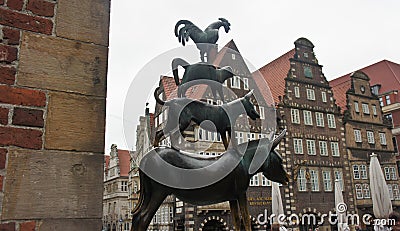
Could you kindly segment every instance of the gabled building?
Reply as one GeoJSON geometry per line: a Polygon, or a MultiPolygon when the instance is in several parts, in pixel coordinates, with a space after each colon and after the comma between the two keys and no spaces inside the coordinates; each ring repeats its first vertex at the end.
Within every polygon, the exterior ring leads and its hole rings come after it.
{"type": "Polygon", "coordinates": [[[111,147],[110,156],[105,156],[104,173],[104,183],[103,206],[103,229],[109,231],[115,231],[119,230],[124,231],[129,231],[131,225],[130,212],[128,198],[128,177],[130,161],[130,152],[126,150],[117,149],[117,145],[113,144],[111,147]]]}
{"type": "MultiPolygon", "coordinates": [[[[375,63],[360,69],[359,70],[366,74],[370,80],[371,91],[379,98],[379,103],[382,108],[384,123],[390,125],[392,130],[394,147],[397,155],[398,166],[400,166],[399,163],[400,159],[398,149],[399,151],[400,139],[400,98],[399,94],[400,86],[400,64],[396,63],[386,60],[382,60],[382,61],[375,63]]],[[[350,74],[348,74],[331,81],[337,84],[340,82],[345,82],[350,80],[350,74]]]]}
{"type": "MultiPolygon", "coordinates": [[[[295,48],[259,69],[271,89],[277,109],[277,113],[280,120],[279,127],[287,129],[285,140],[281,144],[281,152],[286,164],[286,169],[291,175],[288,187],[284,191],[285,209],[289,215],[294,214],[301,216],[305,214],[312,214],[321,219],[321,214],[326,214],[334,210],[334,183],[336,179],[341,182],[344,199],[348,207],[348,212],[354,212],[354,201],[352,193],[352,187],[349,172],[349,164],[345,144],[345,135],[340,110],[335,101],[333,92],[314,53],[314,46],[307,38],[299,38],[294,42],[295,48]]],[[[325,223],[320,227],[324,230],[331,230],[330,225],[325,218],[325,223]]],[[[300,230],[314,229],[316,226],[300,225],[300,230]]]]}
{"type": "Polygon", "coordinates": [[[350,163],[351,176],[353,184],[352,192],[358,214],[362,215],[366,213],[373,214],[370,188],[369,169],[370,155],[374,153],[378,154],[379,160],[382,166],[393,202],[394,209],[400,205],[400,199],[397,170],[391,131],[389,126],[384,123],[383,115],[378,96],[373,92],[374,88],[370,86],[370,79],[363,71],[357,71],[346,77],[333,80],[330,83],[337,98],[338,102],[342,107],[344,116],[343,121],[345,127],[347,151],[350,163]]]}

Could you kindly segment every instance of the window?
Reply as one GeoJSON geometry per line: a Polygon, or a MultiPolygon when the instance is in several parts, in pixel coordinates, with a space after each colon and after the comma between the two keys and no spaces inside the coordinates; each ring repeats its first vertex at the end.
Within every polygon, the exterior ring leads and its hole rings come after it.
{"type": "Polygon", "coordinates": [[[263,175],[261,175],[262,180],[261,181],[261,185],[264,186],[268,186],[268,179],[263,175]]]}
{"type": "Polygon", "coordinates": [[[310,78],[312,78],[312,71],[310,67],[308,66],[304,66],[304,73],[305,77],[310,78]]]}
{"type": "Polygon", "coordinates": [[[361,184],[355,184],[356,194],[357,199],[363,199],[363,192],[361,184]]]}
{"type": "Polygon", "coordinates": [[[327,142],[325,141],[319,141],[320,155],[323,156],[327,156],[328,154],[327,142]]]}
{"type": "Polygon", "coordinates": [[[303,110],[304,120],[304,124],[307,125],[313,125],[312,119],[312,115],[311,111],[309,111],[305,110],[304,112],[303,110]]]}
{"type": "Polygon", "coordinates": [[[354,132],[355,142],[360,143],[362,142],[361,131],[356,129],[354,129],[354,132]]]}
{"type": "Polygon", "coordinates": [[[337,142],[331,142],[331,146],[332,156],[338,157],[339,155],[340,157],[339,147],[339,143],[337,142]]]}
{"type": "Polygon", "coordinates": [[[207,99],[207,103],[213,105],[213,99],[207,99]]]}
{"type": "Polygon", "coordinates": [[[324,122],[323,113],[317,112],[316,113],[316,125],[320,127],[324,127],[324,122]]]}
{"type": "Polygon", "coordinates": [[[379,137],[381,145],[387,145],[386,138],[386,137],[385,133],[381,133],[380,131],[379,136],[379,137]]]}
{"type": "Polygon", "coordinates": [[[307,99],[310,100],[315,100],[315,93],[313,89],[307,89],[306,91],[307,95],[307,99]]]}
{"type": "Polygon", "coordinates": [[[396,169],[395,167],[390,167],[390,171],[391,179],[393,180],[397,180],[397,176],[396,169]]]}
{"type": "Polygon", "coordinates": [[[256,138],[256,134],[254,133],[248,133],[247,136],[247,140],[250,141],[257,139],[256,138]]]}
{"type": "Polygon", "coordinates": [[[327,99],[326,92],[323,91],[321,92],[322,102],[325,102],[323,103],[327,102],[327,99]]]}
{"type": "Polygon", "coordinates": [[[343,191],[343,179],[341,170],[336,170],[334,171],[335,181],[338,180],[341,188],[343,191]]]}
{"type": "Polygon", "coordinates": [[[291,113],[292,123],[299,124],[300,124],[299,110],[297,109],[291,109],[291,113]]]}
{"type": "Polygon", "coordinates": [[[369,199],[367,198],[371,198],[369,184],[363,184],[364,198],[369,199]]]}
{"type": "Polygon", "coordinates": [[[231,54],[232,60],[235,60],[235,54],[231,54]]]}
{"type": "Polygon", "coordinates": [[[382,97],[379,97],[380,106],[383,107],[384,105],[382,97]]]}
{"type": "Polygon", "coordinates": [[[367,169],[366,165],[361,165],[359,166],[360,174],[361,179],[368,179],[367,170],[367,169]]]}
{"type": "Polygon", "coordinates": [[[306,182],[305,171],[304,169],[300,169],[298,173],[298,190],[301,191],[306,191],[306,182]]]}
{"type": "Polygon", "coordinates": [[[376,105],[372,105],[373,113],[374,116],[377,116],[377,109],[376,105]]]}
{"type": "Polygon", "coordinates": [[[368,104],[364,103],[362,103],[362,109],[364,114],[370,114],[369,109],[369,108],[368,104]]]}
{"type": "Polygon", "coordinates": [[[327,114],[328,127],[331,128],[336,128],[335,120],[335,116],[332,114],[327,114]]]}
{"type": "Polygon", "coordinates": [[[222,105],[223,103],[223,101],[218,99],[216,102],[217,105],[222,105]]]}
{"type": "Polygon", "coordinates": [[[121,184],[121,191],[123,192],[127,192],[128,190],[128,182],[126,181],[122,181],[121,184]]]}
{"type": "Polygon", "coordinates": [[[307,147],[307,151],[309,155],[316,155],[315,142],[315,140],[306,140],[307,147]]]}
{"type": "Polygon", "coordinates": [[[354,103],[354,108],[355,112],[359,113],[359,104],[356,100],[354,103]]]}
{"type": "Polygon", "coordinates": [[[390,105],[391,103],[390,96],[388,95],[385,96],[386,101],[386,105],[390,105]]]}
{"type": "Polygon", "coordinates": [[[395,199],[394,198],[392,186],[391,184],[386,185],[388,186],[389,194],[391,200],[395,199]]]}
{"type": "Polygon", "coordinates": [[[236,137],[238,144],[240,144],[244,142],[243,132],[236,132],[236,137]]]}
{"type": "Polygon", "coordinates": [[[296,98],[300,98],[300,94],[299,87],[295,86],[294,89],[295,96],[296,98]]]}
{"type": "Polygon", "coordinates": [[[326,191],[332,191],[331,173],[330,171],[322,171],[323,175],[324,189],[326,191]]]}
{"type": "Polygon", "coordinates": [[[295,154],[303,154],[303,150],[302,139],[295,139],[297,138],[293,139],[294,145],[294,150],[295,154]]]}
{"type": "Polygon", "coordinates": [[[169,223],[173,223],[173,207],[170,206],[169,209],[169,223]]]}
{"type": "Polygon", "coordinates": [[[384,167],[385,177],[386,180],[390,180],[391,179],[390,168],[388,167],[384,167]]]}
{"type": "Polygon", "coordinates": [[[240,89],[240,77],[238,76],[234,76],[231,80],[231,87],[234,88],[240,89]]]}
{"type": "Polygon", "coordinates": [[[353,175],[354,179],[360,179],[360,175],[359,166],[357,165],[353,165],[353,175]]]}
{"type": "Polygon", "coordinates": [[[305,58],[308,58],[308,53],[305,53],[303,54],[305,58]]]}
{"type": "Polygon", "coordinates": [[[260,119],[265,119],[265,114],[264,107],[260,106],[259,105],[259,109],[260,119]]]}
{"type": "Polygon", "coordinates": [[[374,144],[375,142],[374,137],[374,133],[371,131],[367,131],[367,139],[369,144],[374,144]]]}
{"type": "Polygon", "coordinates": [[[259,186],[259,179],[258,174],[254,175],[250,180],[250,186],[259,186]]]}
{"type": "Polygon", "coordinates": [[[318,172],[315,170],[310,170],[310,174],[311,188],[312,191],[319,191],[319,187],[318,172]]]}
{"type": "Polygon", "coordinates": [[[249,85],[248,78],[243,78],[243,86],[244,90],[249,90],[249,85]]]}
{"type": "Polygon", "coordinates": [[[393,184],[392,186],[393,196],[395,200],[399,200],[400,199],[399,186],[397,184],[393,184]]]}

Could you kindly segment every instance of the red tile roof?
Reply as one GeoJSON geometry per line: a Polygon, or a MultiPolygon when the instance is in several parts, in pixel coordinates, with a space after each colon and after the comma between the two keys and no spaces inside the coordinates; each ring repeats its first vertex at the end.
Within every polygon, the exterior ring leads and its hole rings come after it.
{"type": "Polygon", "coordinates": [[[160,87],[161,85],[164,91],[165,97],[166,95],[166,100],[168,100],[176,97],[177,93],[176,94],[177,89],[176,82],[175,84],[174,78],[166,76],[161,76],[160,83],[160,87]]]}
{"type": "Polygon", "coordinates": [[[120,176],[128,176],[130,168],[130,154],[128,150],[124,150],[118,149],[118,155],[120,171],[120,176]]]}
{"type": "MultiPolygon", "coordinates": [[[[391,91],[400,89],[400,64],[395,63],[387,60],[384,60],[360,69],[360,71],[364,72],[370,79],[370,84],[371,86],[379,84],[381,85],[379,92],[379,94],[383,94],[391,91]]],[[[335,79],[329,82],[334,92],[334,96],[338,105],[343,109],[345,109],[346,101],[346,97],[345,93],[350,87],[350,73],[335,79]]]]}
{"type": "MultiPolygon", "coordinates": [[[[269,63],[262,67],[258,70],[263,76],[267,82],[273,97],[275,103],[279,103],[279,96],[283,97],[285,88],[285,79],[290,69],[290,58],[293,58],[295,53],[295,49],[292,49],[278,58],[269,63]]],[[[255,71],[252,75],[257,75],[255,71]]]]}

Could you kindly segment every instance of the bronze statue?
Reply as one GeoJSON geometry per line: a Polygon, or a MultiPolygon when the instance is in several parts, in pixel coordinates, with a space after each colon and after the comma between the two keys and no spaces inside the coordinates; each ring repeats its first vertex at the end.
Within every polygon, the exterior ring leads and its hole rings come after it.
{"type": "Polygon", "coordinates": [[[180,58],[175,58],[172,62],[172,69],[175,82],[178,87],[178,97],[184,97],[186,92],[188,88],[195,84],[209,84],[215,99],[217,91],[221,100],[224,102],[223,88],[222,84],[226,80],[234,76],[232,68],[228,66],[219,69],[212,65],[204,63],[198,63],[190,65],[189,63],[184,60],[180,58]],[[184,74],[181,81],[180,81],[178,73],[178,66],[182,66],[185,70],[184,74]],[[204,79],[206,81],[200,81],[204,79]],[[209,81],[215,81],[215,83],[209,81]]]}
{"type": "MultiPolygon", "coordinates": [[[[230,29],[230,24],[227,20],[223,18],[219,18],[219,21],[215,22],[211,24],[203,31],[191,22],[188,20],[179,20],[175,26],[175,35],[184,47],[189,38],[189,37],[193,40],[200,51],[201,61],[204,62],[204,55],[206,52],[208,57],[209,52],[211,46],[215,45],[219,37],[218,32],[219,29],[222,25],[224,28],[226,33],[228,33],[230,29]],[[182,24],[184,25],[182,28],[178,29],[182,24]]],[[[209,62],[209,58],[207,58],[209,62]]]]}
{"type": "MultiPolygon", "coordinates": [[[[232,129],[236,120],[241,114],[245,113],[253,120],[260,118],[259,113],[255,110],[254,105],[250,100],[253,93],[253,91],[251,91],[243,97],[222,105],[211,105],[201,101],[185,98],[176,98],[165,102],[159,98],[159,87],[157,87],[154,93],[155,100],[161,105],[164,105],[168,107],[168,118],[164,129],[157,131],[155,136],[154,145],[156,147],[161,139],[163,137],[167,134],[171,134],[171,144],[173,148],[175,139],[174,136],[178,127],[181,133],[190,125],[192,121],[198,125],[207,120],[213,123],[217,131],[221,136],[221,138],[226,150],[228,147],[229,143],[226,136],[227,131],[230,139],[232,130],[232,129]]],[[[213,130],[213,128],[201,125],[206,130],[213,130]]]]}
{"type": "MultiPolygon", "coordinates": [[[[178,168],[189,169],[200,169],[206,166],[213,165],[212,170],[203,174],[213,174],[221,169],[229,158],[240,155],[236,149],[228,149],[219,159],[213,158],[205,158],[195,157],[167,147],[159,147],[143,157],[139,170],[141,191],[138,205],[133,213],[132,230],[137,231],[145,231],[158,208],[167,196],[173,194],[185,202],[196,205],[203,205],[212,204],[229,201],[235,230],[241,230],[241,220],[242,220],[246,231],[251,231],[250,217],[247,205],[246,191],[249,185],[250,178],[258,172],[262,172],[264,176],[273,181],[285,184],[288,182],[288,176],[282,165],[282,159],[274,149],[283,137],[286,131],[283,131],[272,143],[266,138],[255,140],[238,145],[238,149],[245,149],[244,155],[239,157],[240,161],[234,169],[228,175],[217,182],[207,186],[194,189],[181,189],[167,186],[154,180],[145,173],[142,169],[150,168],[159,169],[158,166],[162,166],[161,161],[165,161],[178,168]],[[249,167],[256,152],[260,152],[267,157],[261,167],[254,174],[249,174],[249,167]]],[[[180,176],[174,176],[172,172],[166,172],[162,174],[170,174],[169,178],[180,178],[180,176]]]]}

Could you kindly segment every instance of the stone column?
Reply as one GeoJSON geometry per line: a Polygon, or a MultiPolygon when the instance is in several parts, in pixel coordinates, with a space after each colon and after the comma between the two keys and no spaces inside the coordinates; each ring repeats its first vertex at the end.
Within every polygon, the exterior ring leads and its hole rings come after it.
{"type": "Polygon", "coordinates": [[[103,179],[106,85],[110,0],[0,0],[0,201],[1,211],[0,230],[64,230],[101,230],[103,179]]]}

